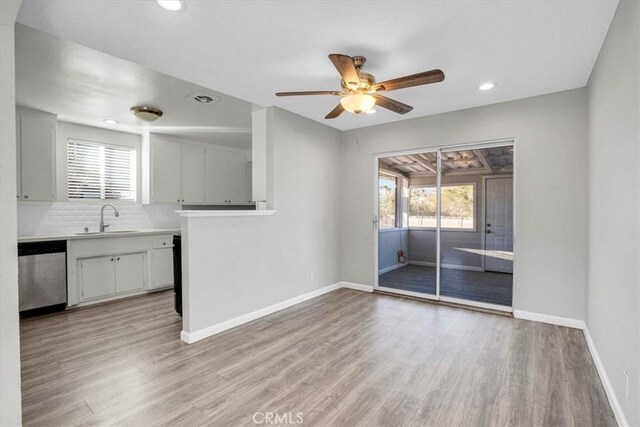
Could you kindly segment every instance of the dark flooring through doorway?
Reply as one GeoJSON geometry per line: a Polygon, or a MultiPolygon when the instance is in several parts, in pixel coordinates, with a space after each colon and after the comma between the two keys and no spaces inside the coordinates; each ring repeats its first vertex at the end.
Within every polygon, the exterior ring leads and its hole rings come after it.
{"type": "MultiPolygon", "coordinates": [[[[461,299],[507,306],[512,306],[512,274],[451,269],[442,269],[441,276],[441,295],[461,299]]],[[[427,266],[407,265],[380,275],[379,280],[379,286],[396,289],[429,294],[436,294],[436,268],[427,266]]]]}

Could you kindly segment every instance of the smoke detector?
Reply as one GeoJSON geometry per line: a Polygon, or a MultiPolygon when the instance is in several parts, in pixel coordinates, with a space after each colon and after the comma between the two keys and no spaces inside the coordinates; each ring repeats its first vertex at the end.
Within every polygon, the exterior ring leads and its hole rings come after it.
{"type": "Polygon", "coordinates": [[[163,113],[161,110],[152,107],[144,106],[135,106],[130,108],[131,113],[135,115],[139,119],[146,122],[152,122],[162,117],[163,113]]]}
{"type": "Polygon", "coordinates": [[[198,92],[191,95],[194,100],[200,103],[207,104],[214,104],[220,101],[220,97],[215,96],[206,94],[198,92]]]}

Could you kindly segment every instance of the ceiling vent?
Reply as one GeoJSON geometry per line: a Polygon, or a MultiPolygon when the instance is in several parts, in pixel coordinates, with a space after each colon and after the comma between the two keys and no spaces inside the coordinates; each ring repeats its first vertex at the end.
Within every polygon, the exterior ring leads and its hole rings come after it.
{"type": "Polygon", "coordinates": [[[210,95],[203,93],[198,93],[200,92],[192,94],[192,98],[199,103],[208,104],[214,104],[220,101],[221,99],[222,98],[216,96],[210,95]]]}

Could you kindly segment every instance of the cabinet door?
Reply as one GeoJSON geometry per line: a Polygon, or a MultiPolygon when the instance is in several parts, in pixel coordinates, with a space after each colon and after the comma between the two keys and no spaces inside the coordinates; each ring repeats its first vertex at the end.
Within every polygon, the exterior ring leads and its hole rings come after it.
{"type": "Polygon", "coordinates": [[[166,249],[157,249],[150,251],[150,288],[154,288],[168,286],[174,284],[173,271],[173,251],[170,247],[166,249]]]}
{"type": "Polygon", "coordinates": [[[226,203],[226,200],[229,200],[228,196],[227,159],[227,152],[222,150],[214,149],[206,149],[206,201],[211,203],[222,204],[226,203]]]}
{"type": "Polygon", "coordinates": [[[144,277],[145,261],[143,252],[134,254],[120,255],[116,256],[115,280],[116,286],[116,292],[119,293],[142,289],[143,289],[145,284],[144,277]]]}
{"type": "Polygon", "coordinates": [[[205,202],[205,150],[199,147],[183,144],[181,148],[181,196],[182,202],[190,203],[205,202]]]}
{"type": "Polygon", "coordinates": [[[152,176],[151,189],[152,187],[151,202],[158,203],[175,203],[181,201],[181,187],[180,183],[181,173],[181,147],[179,143],[161,140],[154,140],[152,147],[152,176]]]}
{"type": "Polygon", "coordinates": [[[115,294],[116,290],[115,273],[115,256],[107,256],[103,257],[89,258],[80,260],[80,280],[81,296],[82,300],[86,300],[94,298],[109,296],[115,294]]]}
{"type": "Polygon", "coordinates": [[[232,203],[237,204],[246,204],[249,200],[246,193],[247,187],[247,163],[245,153],[228,152],[228,195],[227,199],[232,203]]]}
{"type": "Polygon", "coordinates": [[[35,117],[23,115],[20,119],[20,130],[21,192],[23,200],[44,201],[55,201],[55,122],[51,118],[35,117]]]}
{"type": "Polygon", "coordinates": [[[144,254],[140,253],[138,254],[116,255],[116,292],[118,293],[132,291],[144,288],[144,254]]]}

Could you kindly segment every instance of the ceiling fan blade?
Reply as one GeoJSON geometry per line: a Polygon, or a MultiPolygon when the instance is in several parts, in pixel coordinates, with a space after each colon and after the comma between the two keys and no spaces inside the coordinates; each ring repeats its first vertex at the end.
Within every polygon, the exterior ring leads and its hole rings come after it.
{"type": "Polygon", "coordinates": [[[413,110],[413,107],[395,100],[388,98],[378,94],[371,94],[376,100],[376,105],[378,105],[389,110],[399,114],[405,114],[413,110]]]}
{"type": "Polygon", "coordinates": [[[332,119],[336,118],[345,111],[345,110],[341,104],[338,104],[326,117],[325,115],[325,119],[332,119]]]}
{"type": "Polygon", "coordinates": [[[276,96],[294,96],[315,95],[341,95],[341,93],[337,91],[299,91],[297,92],[280,92],[276,93],[276,96]]]}
{"type": "Polygon", "coordinates": [[[347,86],[358,86],[360,82],[353,60],[350,56],[339,54],[330,54],[329,58],[336,68],[347,86]]]}
{"type": "Polygon", "coordinates": [[[412,75],[402,77],[381,82],[374,85],[372,89],[376,91],[390,91],[405,88],[441,82],[445,79],[444,73],[438,69],[432,70],[412,75]]]}

